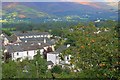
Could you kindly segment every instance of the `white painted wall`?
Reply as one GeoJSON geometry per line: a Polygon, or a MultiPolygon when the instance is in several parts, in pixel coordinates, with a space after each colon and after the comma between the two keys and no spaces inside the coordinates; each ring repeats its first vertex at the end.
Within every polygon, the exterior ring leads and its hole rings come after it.
{"type": "Polygon", "coordinates": [[[65,62],[66,64],[70,64],[70,62],[71,58],[70,60],[71,55],[66,55],[65,57],[64,55],[65,62]]]}
{"type": "Polygon", "coordinates": [[[32,51],[28,51],[28,55],[25,56],[28,56],[29,59],[33,59],[35,54],[34,51],[35,50],[30,50],[32,51]]]}
{"type": "Polygon", "coordinates": [[[53,65],[58,64],[59,64],[59,57],[56,57],[60,54],[55,54],[47,53],[47,61],[51,61],[55,64],[53,65]]]}
{"type": "MultiPolygon", "coordinates": [[[[16,59],[21,58],[22,60],[28,57],[28,59],[33,59],[35,55],[36,55],[38,50],[31,50],[29,51],[17,52],[12,53],[12,60],[18,60],[16,59]],[[17,55],[18,52],[19,55],[17,55]]],[[[43,55],[44,49],[40,49],[40,54],[43,55]]]]}
{"type": "Polygon", "coordinates": [[[43,55],[44,49],[40,49],[40,54],[43,55]]]}
{"type": "Polygon", "coordinates": [[[9,42],[10,41],[6,38],[4,38],[4,45],[7,45],[9,42]]]}
{"type": "Polygon", "coordinates": [[[12,53],[12,60],[17,60],[19,58],[23,59],[22,60],[28,57],[28,59],[33,59],[35,54],[34,51],[35,50],[31,50],[31,51],[26,52],[28,51],[19,52],[12,53]],[[18,56],[17,54],[18,53],[18,56]]]}
{"type": "Polygon", "coordinates": [[[25,53],[26,55],[27,53],[27,51],[23,51],[23,52],[16,52],[12,53],[12,60],[17,60],[19,58],[24,58],[25,53]],[[16,54],[18,53],[18,55],[16,54]],[[23,55],[23,54],[24,54],[24,55],[23,55]]]}

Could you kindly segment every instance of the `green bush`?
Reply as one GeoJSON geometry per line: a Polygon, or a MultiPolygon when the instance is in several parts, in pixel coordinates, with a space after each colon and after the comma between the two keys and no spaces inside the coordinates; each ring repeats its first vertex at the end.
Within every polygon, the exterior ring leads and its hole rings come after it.
{"type": "Polygon", "coordinates": [[[62,68],[60,66],[56,65],[57,66],[54,66],[51,70],[52,73],[56,73],[60,74],[62,72],[62,68]]]}

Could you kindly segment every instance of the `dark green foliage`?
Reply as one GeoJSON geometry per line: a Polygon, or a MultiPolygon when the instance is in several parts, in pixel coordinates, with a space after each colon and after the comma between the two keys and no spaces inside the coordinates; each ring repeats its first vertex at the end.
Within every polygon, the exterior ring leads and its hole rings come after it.
{"type": "Polygon", "coordinates": [[[63,72],[69,75],[71,72],[71,70],[67,67],[66,66],[63,70],[63,72]]]}
{"type": "Polygon", "coordinates": [[[9,36],[11,36],[12,35],[11,31],[7,30],[2,30],[2,32],[9,36]]]}
{"type": "Polygon", "coordinates": [[[2,77],[5,78],[15,78],[17,75],[17,68],[18,70],[16,62],[10,61],[8,62],[10,63],[6,63],[2,64],[2,77]]]}
{"type": "Polygon", "coordinates": [[[30,60],[26,59],[21,62],[20,61],[14,62],[15,61],[10,61],[7,63],[2,64],[2,74],[3,78],[42,78],[46,77],[45,74],[46,76],[47,64],[46,60],[45,60],[42,58],[41,57],[39,53],[38,55],[36,55],[34,60],[30,60]]]}
{"type": "Polygon", "coordinates": [[[118,22],[110,20],[106,20],[108,21],[103,21],[96,23],[95,24],[96,27],[115,27],[116,26],[118,22]]]}
{"type": "Polygon", "coordinates": [[[62,68],[59,66],[57,65],[55,66],[51,69],[52,74],[53,73],[61,74],[60,73],[62,72],[62,68]]]}

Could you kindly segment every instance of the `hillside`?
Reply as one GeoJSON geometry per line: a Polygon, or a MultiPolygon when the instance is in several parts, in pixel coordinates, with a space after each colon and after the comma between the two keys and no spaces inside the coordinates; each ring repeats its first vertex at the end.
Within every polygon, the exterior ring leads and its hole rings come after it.
{"type": "Polygon", "coordinates": [[[8,21],[27,21],[31,20],[31,21],[35,19],[49,18],[53,17],[52,16],[46,13],[39,11],[36,10],[32,8],[26,7],[28,6],[23,5],[15,4],[17,5],[13,4],[15,5],[11,4],[7,4],[6,7],[4,4],[2,11],[2,15],[3,19],[7,20],[8,21]]]}
{"type": "Polygon", "coordinates": [[[86,5],[70,2],[20,2],[18,3],[4,3],[2,4],[3,8],[3,18],[5,19],[9,17],[10,16],[15,13],[16,14],[16,18],[18,19],[20,18],[25,19],[36,22],[37,21],[84,21],[82,20],[88,21],[95,20],[99,19],[104,20],[108,19],[117,20],[117,14],[118,14],[116,10],[111,7],[110,7],[104,3],[94,3],[96,4],[100,4],[98,5],[104,8],[99,8],[94,6],[86,5]]]}

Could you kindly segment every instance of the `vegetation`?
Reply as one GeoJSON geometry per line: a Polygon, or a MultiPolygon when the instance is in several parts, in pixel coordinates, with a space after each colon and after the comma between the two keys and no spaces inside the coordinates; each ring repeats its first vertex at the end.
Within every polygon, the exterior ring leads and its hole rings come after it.
{"type": "Polygon", "coordinates": [[[72,64],[70,65],[74,65],[74,68],[73,69],[69,69],[67,65],[65,66],[67,67],[63,68],[59,66],[58,65],[53,67],[51,70],[47,70],[47,64],[46,60],[43,59],[38,52],[38,55],[36,55],[34,60],[29,60],[31,61],[25,60],[22,62],[18,62],[10,61],[9,63],[5,63],[2,65],[3,69],[3,78],[10,78],[8,77],[15,78],[23,77],[26,78],[54,78],[52,77],[59,78],[109,78],[120,79],[119,68],[120,70],[120,58],[118,48],[119,44],[118,39],[118,29],[119,29],[116,23],[109,21],[104,25],[101,23],[100,27],[93,25],[95,24],[91,22],[87,25],[80,24],[75,26],[72,26],[61,29],[55,28],[56,29],[51,29],[51,33],[61,37],[60,41],[56,44],[60,45],[65,44],[70,44],[71,46],[67,49],[65,50],[61,56],[68,54],[72,55],[70,63],[72,64]],[[24,72],[23,71],[23,70],[28,70],[24,72]],[[102,31],[98,33],[97,34],[98,31],[102,31]],[[66,37],[66,41],[65,39],[66,37]],[[26,65],[26,69],[25,67],[26,65]]]}
{"type": "Polygon", "coordinates": [[[62,72],[62,68],[61,67],[56,65],[56,66],[53,67],[51,71],[53,73],[61,73],[62,72]]]}
{"type": "Polygon", "coordinates": [[[118,74],[119,72],[119,56],[118,45],[118,34],[116,30],[115,29],[115,25],[112,27],[103,27],[97,28],[94,26],[89,27],[91,26],[84,27],[86,26],[79,26],[79,25],[73,28],[74,31],[73,32],[69,32],[67,36],[66,37],[68,38],[66,42],[64,43],[69,44],[67,43],[71,44],[71,47],[66,50],[63,55],[66,54],[71,54],[74,58],[71,59],[71,64],[75,65],[75,69],[77,70],[81,69],[80,73],[79,70],[78,73],[79,77],[88,78],[119,78],[120,75],[118,74]],[[100,33],[96,34],[94,33],[98,31],[102,31],[100,33]]]}
{"type": "Polygon", "coordinates": [[[46,60],[41,57],[39,53],[34,57],[34,60],[28,60],[27,58],[21,62],[18,60],[17,62],[11,61],[11,60],[7,63],[2,64],[2,70],[3,72],[2,77],[5,78],[40,78],[38,77],[44,78],[46,74],[47,67],[46,60]]]}

